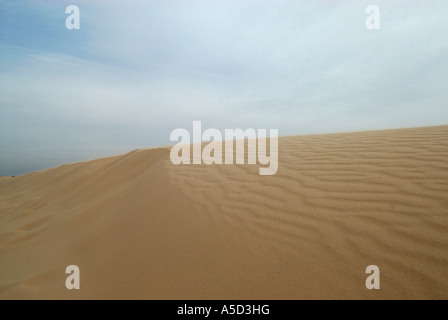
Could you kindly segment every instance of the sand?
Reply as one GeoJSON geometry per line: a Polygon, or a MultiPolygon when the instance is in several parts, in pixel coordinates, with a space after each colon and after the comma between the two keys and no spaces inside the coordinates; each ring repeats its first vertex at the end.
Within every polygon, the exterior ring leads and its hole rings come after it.
{"type": "Polygon", "coordinates": [[[168,148],[137,150],[126,155],[68,165],[0,181],[0,299],[336,299],[448,299],[448,126],[411,129],[279,138],[279,170],[276,176],[259,176],[258,165],[171,165],[168,148]],[[81,289],[70,291],[65,288],[65,267],[76,264],[81,269],[81,289]],[[365,268],[375,264],[381,269],[381,290],[367,290],[365,268]]]}

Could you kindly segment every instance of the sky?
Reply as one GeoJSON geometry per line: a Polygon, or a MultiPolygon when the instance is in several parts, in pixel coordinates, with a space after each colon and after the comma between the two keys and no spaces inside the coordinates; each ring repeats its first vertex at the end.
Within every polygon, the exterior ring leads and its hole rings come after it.
{"type": "Polygon", "coordinates": [[[444,0],[348,0],[344,1],[324,0],[140,0],[128,1],[106,0],[1,0],[0,5],[0,175],[18,175],[67,163],[126,153],[135,149],[170,145],[170,133],[177,128],[192,130],[192,121],[201,120],[203,128],[279,129],[279,136],[413,127],[448,124],[448,3],[444,0]],[[380,10],[380,30],[368,30],[365,26],[367,5],[376,5],[380,10]],[[80,30],[66,29],[66,8],[76,4],[80,10],[80,30]]]}

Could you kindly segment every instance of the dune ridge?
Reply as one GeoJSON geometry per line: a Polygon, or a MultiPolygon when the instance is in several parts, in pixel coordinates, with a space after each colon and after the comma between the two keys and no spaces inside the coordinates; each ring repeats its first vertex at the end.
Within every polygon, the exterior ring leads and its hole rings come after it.
{"type": "Polygon", "coordinates": [[[136,298],[155,299],[448,299],[448,126],[279,138],[279,169],[275,176],[258,175],[259,165],[171,165],[168,148],[137,150],[125,155],[62,166],[9,179],[0,179],[0,299],[132,299],[136,298]],[[81,269],[81,290],[69,291],[65,288],[65,267],[74,264],[81,269]],[[381,270],[381,290],[369,291],[365,286],[367,265],[378,265],[381,270]]]}

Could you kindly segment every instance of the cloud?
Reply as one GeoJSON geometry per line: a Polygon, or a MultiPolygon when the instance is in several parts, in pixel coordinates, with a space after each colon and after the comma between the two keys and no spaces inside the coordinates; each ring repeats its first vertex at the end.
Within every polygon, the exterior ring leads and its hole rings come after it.
{"type": "Polygon", "coordinates": [[[446,5],[443,1],[433,1],[431,7],[422,1],[375,1],[381,10],[381,30],[371,31],[365,29],[365,7],[371,3],[363,0],[338,3],[331,1],[256,1],[252,0],[136,1],[125,5],[122,1],[76,1],[81,10],[81,30],[65,30],[65,8],[70,1],[6,1],[0,5],[0,171],[17,174],[62,163],[129,151],[134,148],[168,145],[170,132],[177,127],[189,128],[193,120],[202,120],[204,126],[220,128],[278,128],[281,135],[378,129],[443,124],[448,116],[446,87],[448,70],[448,41],[445,34],[448,24],[446,5]]]}

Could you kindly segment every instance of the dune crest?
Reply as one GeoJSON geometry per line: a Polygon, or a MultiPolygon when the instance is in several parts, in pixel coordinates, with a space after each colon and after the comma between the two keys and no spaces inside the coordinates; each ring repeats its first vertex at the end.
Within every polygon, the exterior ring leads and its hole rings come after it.
{"type": "Polygon", "coordinates": [[[448,299],[448,151],[448,126],[352,133],[288,137],[279,138],[279,167],[276,176],[260,176],[256,165],[173,165],[169,158],[170,148],[138,150],[125,155],[62,166],[9,179],[0,179],[0,299],[80,299],[84,298],[127,299],[405,299],[448,299]],[[65,267],[76,264],[81,269],[81,290],[69,291],[65,288],[65,267]],[[365,268],[376,264],[381,270],[381,290],[367,290],[365,268]]]}

